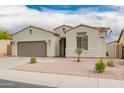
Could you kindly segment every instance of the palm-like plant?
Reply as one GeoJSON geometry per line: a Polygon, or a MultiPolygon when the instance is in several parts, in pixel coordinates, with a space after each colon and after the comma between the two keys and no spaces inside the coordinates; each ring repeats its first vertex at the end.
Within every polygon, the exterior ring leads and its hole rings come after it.
{"type": "Polygon", "coordinates": [[[82,48],[77,48],[76,51],[77,56],[78,54],[77,62],[80,62],[80,55],[82,54],[83,50],[82,48]]]}

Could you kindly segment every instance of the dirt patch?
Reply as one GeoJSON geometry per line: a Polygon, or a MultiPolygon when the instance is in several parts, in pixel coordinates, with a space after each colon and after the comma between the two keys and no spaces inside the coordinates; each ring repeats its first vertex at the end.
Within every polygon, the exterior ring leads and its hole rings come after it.
{"type": "MultiPolygon", "coordinates": [[[[94,77],[110,79],[123,80],[124,78],[124,67],[123,60],[119,59],[116,59],[114,60],[116,64],[115,63],[115,67],[107,67],[105,71],[106,72],[100,73],[99,74],[94,71],[94,67],[96,62],[98,59],[81,59],[81,62],[74,62],[75,58],[60,58],[54,59],[56,58],[50,59],[46,58],[48,59],[40,59],[39,58],[38,63],[34,64],[26,64],[13,68],[15,70],[28,71],[35,72],[48,73],[59,74],[72,75],[88,77],[94,77]]],[[[106,62],[107,60],[108,59],[103,60],[106,62]]]]}

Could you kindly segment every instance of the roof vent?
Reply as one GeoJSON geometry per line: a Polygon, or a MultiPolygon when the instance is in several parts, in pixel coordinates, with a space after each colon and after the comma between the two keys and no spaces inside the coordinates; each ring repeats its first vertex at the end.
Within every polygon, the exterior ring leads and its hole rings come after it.
{"type": "Polygon", "coordinates": [[[64,32],[65,30],[65,28],[61,28],[63,29],[64,32]]]}

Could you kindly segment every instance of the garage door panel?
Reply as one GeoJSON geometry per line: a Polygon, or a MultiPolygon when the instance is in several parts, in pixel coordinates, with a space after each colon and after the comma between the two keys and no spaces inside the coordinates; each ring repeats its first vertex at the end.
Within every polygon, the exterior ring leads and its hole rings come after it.
{"type": "Polygon", "coordinates": [[[19,42],[18,45],[18,56],[22,56],[29,57],[34,56],[41,57],[45,57],[46,55],[47,49],[46,51],[47,46],[45,41],[35,41],[31,42],[19,42]]]}

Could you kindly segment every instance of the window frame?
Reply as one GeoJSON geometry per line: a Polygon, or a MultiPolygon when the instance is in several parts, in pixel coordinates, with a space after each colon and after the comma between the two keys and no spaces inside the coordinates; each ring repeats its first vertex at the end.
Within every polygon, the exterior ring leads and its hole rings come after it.
{"type": "Polygon", "coordinates": [[[76,40],[77,38],[77,48],[81,48],[85,50],[88,50],[88,36],[86,32],[78,32],[77,35],[76,40]],[[85,40],[87,41],[85,44],[85,40]],[[85,39],[85,38],[86,38],[87,39],[85,39]]]}

